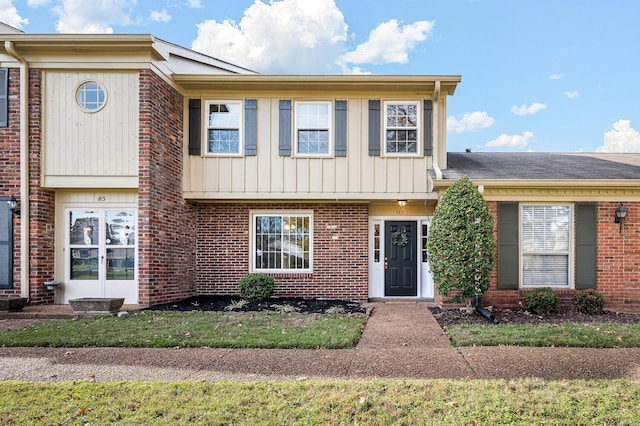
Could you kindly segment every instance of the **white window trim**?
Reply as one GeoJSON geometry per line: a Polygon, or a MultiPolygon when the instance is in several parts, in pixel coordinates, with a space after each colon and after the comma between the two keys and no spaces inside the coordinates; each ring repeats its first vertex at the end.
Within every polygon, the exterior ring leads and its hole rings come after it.
{"type": "Polygon", "coordinates": [[[84,80],[78,83],[75,90],[74,95],[75,103],[80,109],[82,111],[89,114],[96,113],[102,110],[106,106],[109,97],[108,92],[104,84],[96,80],[89,80],[84,80]],[[104,101],[100,104],[94,109],[88,108],[84,105],[80,103],[78,96],[82,89],[89,84],[94,84],[101,90],[104,95],[104,101]]]}
{"type": "MultiPolygon", "coordinates": [[[[244,101],[239,99],[210,99],[205,101],[205,104],[203,112],[204,131],[202,136],[205,156],[212,157],[242,157],[244,154],[244,101]],[[238,152],[221,153],[211,152],[209,150],[209,130],[213,128],[209,124],[209,106],[212,104],[222,104],[224,103],[231,103],[238,104],[240,108],[240,120],[238,124],[239,136],[239,143],[238,152]]],[[[236,129],[231,127],[227,129],[236,129]]]]}
{"type": "Polygon", "coordinates": [[[334,106],[332,101],[321,101],[307,100],[305,101],[294,101],[294,123],[293,127],[294,137],[294,152],[292,156],[306,158],[322,158],[333,157],[334,153],[334,137],[333,133],[334,119],[334,106]],[[300,104],[321,104],[328,105],[329,109],[328,114],[328,127],[327,129],[329,138],[328,139],[328,153],[299,153],[298,146],[298,113],[300,104]]]}
{"type": "Polygon", "coordinates": [[[524,269],[523,258],[525,253],[522,247],[522,228],[523,222],[522,215],[524,207],[533,205],[542,206],[565,206],[569,207],[569,233],[568,237],[569,241],[568,248],[568,281],[567,285],[546,285],[542,287],[547,287],[561,289],[575,289],[574,274],[575,265],[574,256],[574,250],[575,240],[574,236],[575,222],[575,211],[573,203],[544,202],[536,203],[529,202],[527,203],[519,203],[519,208],[518,217],[519,221],[518,226],[519,240],[519,287],[525,289],[530,289],[539,288],[543,286],[528,286],[523,284],[524,269]]]}
{"type": "Polygon", "coordinates": [[[250,210],[249,219],[249,268],[251,273],[263,273],[267,274],[274,273],[299,274],[308,274],[313,273],[314,241],[314,219],[313,210],[250,210]],[[309,269],[265,269],[257,268],[255,264],[255,254],[256,250],[255,243],[255,216],[268,216],[270,215],[277,216],[309,216],[309,269]]]}
{"type": "Polygon", "coordinates": [[[383,156],[390,157],[423,157],[423,152],[422,143],[423,123],[422,110],[423,108],[422,101],[418,100],[388,100],[383,102],[383,114],[382,112],[383,127],[382,142],[383,146],[381,151],[383,156]],[[416,153],[391,153],[387,152],[387,145],[386,134],[388,129],[387,126],[387,104],[415,104],[417,108],[417,124],[416,147],[416,153]]]}

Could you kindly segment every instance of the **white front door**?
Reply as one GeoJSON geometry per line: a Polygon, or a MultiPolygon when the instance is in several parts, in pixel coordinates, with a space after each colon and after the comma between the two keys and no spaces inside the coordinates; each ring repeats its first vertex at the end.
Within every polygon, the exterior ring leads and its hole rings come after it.
{"type": "Polygon", "coordinates": [[[64,303],[76,298],[125,298],[125,304],[138,304],[137,255],[137,217],[135,209],[93,209],[67,209],[66,214],[66,232],[64,303]]]}

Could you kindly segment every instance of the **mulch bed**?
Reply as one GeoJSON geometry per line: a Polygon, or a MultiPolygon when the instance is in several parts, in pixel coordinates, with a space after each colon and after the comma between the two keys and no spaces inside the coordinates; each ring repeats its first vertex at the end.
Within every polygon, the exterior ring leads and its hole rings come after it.
{"type": "MultiPolygon", "coordinates": [[[[606,312],[602,314],[591,315],[583,314],[573,309],[568,309],[562,310],[556,313],[539,315],[531,313],[522,308],[508,309],[500,309],[494,308],[489,311],[498,319],[500,324],[552,324],[575,323],[608,323],[631,324],[640,324],[640,315],[610,312],[606,312]]],[[[491,324],[491,322],[476,312],[471,313],[467,313],[458,309],[451,309],[429,308],[436,320],[442,327],[457,324],[478,324],[482,323],[491,324]]]]}
{"type": "MultiPolygon", "coordinates": [[[[340,300],[314,299],[292,298],[273,298],[264,302],[250,302],[242,307],[231,310],[233,312],[254,312],[258,311],[269,312],[279,312],[283,310],[283,307],[288,305],[297,308],[296,312],[311,314],[320,313],[324,313],[329,309],[333,307],[340,307],[343,312],[348,314],[365,313],[366,309],[356,302],[340,300]]],[[[231,297],[227,296],[196,296],[181,301],[158,305],[148,308],[149,310],[162,311],[228,311],[228,308],[232,303],[242,299],[240,296],[231,297]]]]}

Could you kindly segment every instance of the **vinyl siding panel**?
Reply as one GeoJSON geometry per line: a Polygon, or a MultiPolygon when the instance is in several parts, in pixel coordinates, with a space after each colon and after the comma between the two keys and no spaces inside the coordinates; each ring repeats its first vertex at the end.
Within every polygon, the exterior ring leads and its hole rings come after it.
{"type": "Polygon", "coordinates": [[[44,75],[43,141],[44,145],[43,171],[44,177],[44,186],[55,187],[85,187],[90,183],[101,182],[103,186],[137,187],[138,165],[138,139],[139,119],[138,95],[139,89],[137,72],[64,72],[46,71],[44,75]],[[107,93],[106,105],[100,110],[95,112],[85,112],[75,103],[75,96],[78,85],[87,80],[94,80],[103,85],[107,93]]]}
{"type": "MultiPolygon", "coordinates": [[[[226,99],[256,99],[257,136],[255,156],[185,156],[188,165],[185,169],[185,197],[196,199],[329,199],[333,200],[350,199],[415,199],[435,198],[434,194],[427,193],[427,175],[432,157],[422,155],[422,146],[417,156],[398,157],[370,156],[369,126],[369,97],[346,98],[336,95],[335,99],[346,100],[346,156],[309,157],[297,156],[293,149],[285,155],[285,146],[289,146],[293,129],[283,123],[293,122],[295,111],[286,109],[289,102],[282,102],[283,98],[272,96],[246,96],[225,94],[226,99]],[[281,115],[290,111],[291,115],[283,119],[281,115]],[[280,131],[286,131],[287,135],[283,139],[280,131]]],[[[297,99],[310,100],[306,97],[285,96],[294,109],[297,99]]],[[[199,94],[204,100],[208,97],[199,94]]]]}

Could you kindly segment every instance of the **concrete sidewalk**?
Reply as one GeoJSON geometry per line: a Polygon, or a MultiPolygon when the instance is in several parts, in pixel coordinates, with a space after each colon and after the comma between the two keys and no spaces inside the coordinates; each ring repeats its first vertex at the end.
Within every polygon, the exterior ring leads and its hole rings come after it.
{"type": "Polygon", "coordinates": [[[122,380],[137,381],[232,380],[236,381],[273,380],[401,378],[406,379],[422,379],[445,378],[449,379],[538,377],[546,379],[606,379],[621,378],[640,380],[640,348],[618,349],[492,347],[454,348],[424,303],[375,303],[370,318],[357,348],[348,350],[204,349],[88,348],[0,348],[0,380],[50,381],[75,380],[117,381],[122,380]]]}

